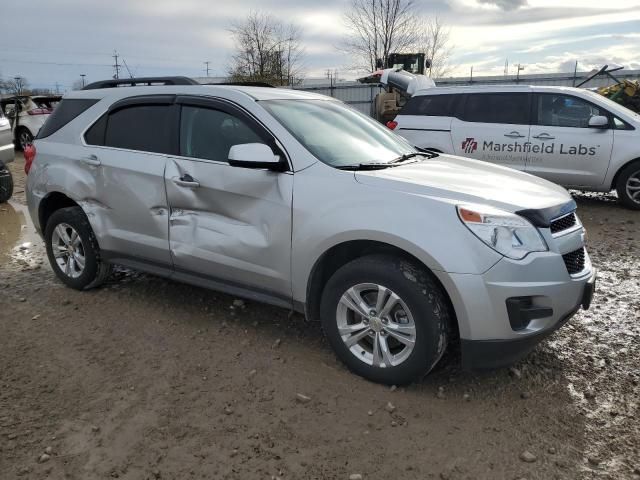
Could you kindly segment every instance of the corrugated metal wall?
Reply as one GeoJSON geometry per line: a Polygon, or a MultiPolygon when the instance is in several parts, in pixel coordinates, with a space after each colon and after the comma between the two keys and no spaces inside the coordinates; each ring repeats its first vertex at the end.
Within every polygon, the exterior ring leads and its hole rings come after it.
{"type": "Polygon", "coordinates": [[[372,115],[372,109],[375,97],[382,89],[376,85],[361,84],[355,83],[354,84],[340,85],[331,87],[327,86],[292,87],[297,90],[301,90],[329,96],[335,98],[344,102],[361,112],[367,115],[372,115]]]}

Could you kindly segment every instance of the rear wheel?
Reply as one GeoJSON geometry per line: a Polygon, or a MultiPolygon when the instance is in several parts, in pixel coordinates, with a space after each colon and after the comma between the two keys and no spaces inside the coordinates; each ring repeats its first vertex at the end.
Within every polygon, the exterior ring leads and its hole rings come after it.
{"type": "Polygon", "coordinates": [[[8,201],[11,197],[13,193],[13,189],[14,185],[12,175],[8,168],[4,164],[0,162],[0,203],[4,203],[8,201]]]}
{"type": "Polygon", "coordinates": [[[83,211],[80,207],[69,207],[55,211],[47,222],[45,232],[45,239],[48,257],[51,265],[58,278],[70,287],[79,290],[83,290],[96,287],[105,281],[111,272],[111,266],[100,259],[100,252],[97,240],[83,211]]]}
{"type": "Polygon", "coordinates": [[[447,345],[449,321],[451,317],[444,292],[429,272],[403,259],[384,255],[372,255],[357,259],[343,266],[329,280],[323,292],[321,304],[321,316],[324,332],[339,358],[354,372],[372,381],[389,384],[404,384],[416,380],[429,372],[442,356],[447,345]]]}
{"type": "Polygon", "coordinates": [[[33,136],[28,129],[24,127],[20,127],[17,134],[17,138],[18,144],[21,150],[24,151],[25,147],[33,143],[33,136]]]}
{"type": "Polygon", "coordinates": [[[627,207],[633,209],[640,210],[640,161],[636,161],[624,168],[620,173],[617,180],[616,189],[620,202],[627,207]]]}

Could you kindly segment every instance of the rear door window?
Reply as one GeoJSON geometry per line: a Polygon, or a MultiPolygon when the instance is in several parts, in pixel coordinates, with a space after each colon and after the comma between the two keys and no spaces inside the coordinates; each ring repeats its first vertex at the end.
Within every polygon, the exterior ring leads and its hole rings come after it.
{"type": "MultiPolygon", "coordinates": [[[[135,105],[119,109],[109,114],[106,120],[106,128],[104,136],[104,146],[148,152],[169,154],[173,153],[174,137],[176,133],[173,129],[174,110],[172,105],[135,105]]],[[[88,131],[85,138],[88,142],[94,132],[88,131]]],[[[99,132],[95,132],[95,138],[99,138],[99,132]]]]}
{"type": "Polygon", "coordinates": [[[444,95],[433,95],[415,96],[410,99],[399,114],[403,115],[436,116],[446,116],[444,117],[454,116],[455,106],[458,95],[442,94],[444,95]]]}
{"type": "Polygon", "coordinates": [[[469,122],[504,124],[529,124],[530,100],[530,95],[527,93],[481,93],[477,94],[467,94],[463,113],[462,120],[469,122]]]}

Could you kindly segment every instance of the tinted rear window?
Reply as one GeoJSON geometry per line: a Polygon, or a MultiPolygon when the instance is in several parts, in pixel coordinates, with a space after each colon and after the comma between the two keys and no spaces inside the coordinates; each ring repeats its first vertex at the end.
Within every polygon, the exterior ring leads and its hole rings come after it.
{"type": "Polygon", "coordinates": [[[40,139],[48,137],[66,125],[99,101],[94,99],[67,99],[60,102],[53,111],[53,113],[49,116],[40,130],[36,138],[40,139]]]}
{"type": "Polygon", "coordinates": [[[402,115],[442,116],[454,116],[454,113],[457,95],[439,95],[417,96],[411,98],[404,107],[400,113],[402,115]]]}
{"type": "Polygon", "coordinates": [[[109,114],[107,121],[104,143],[105,146],[157,153],[172,153],[173,137],[178,134],[172,129],[172,105],[137,105],[136,106],[126,107],[109,114]]]}
{"type": "Polygon", "coordinates": [[[481,94],[468,94],[466,98],[465,106],[462,120],[470,122],[510,124],[529,124],[529,93],[483,93],[481,94]]]}

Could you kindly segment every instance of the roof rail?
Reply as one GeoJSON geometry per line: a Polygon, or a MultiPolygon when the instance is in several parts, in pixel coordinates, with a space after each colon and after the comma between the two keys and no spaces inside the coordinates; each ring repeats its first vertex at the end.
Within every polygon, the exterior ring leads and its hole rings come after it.
{"type": "Polygon", "coordinates": [[[243,86],[262,87],[275,88],[275,86],[266,82],[256,81],[229,81],[231,82],[208,83],[203,85],[210,85],[243,86]]]}
{"type": "Polygon", "coordinates": [[[112,79],[99,81],[88,84],[81,90],[88,90],[108,88],[112,88],[122,86],[141,86],[164,85],[199,85],[199,83],[190,78],[182,76],[174,76],[172,77],[146,77],[123,79],[112,79]]]}

